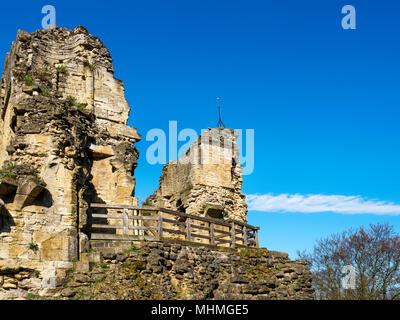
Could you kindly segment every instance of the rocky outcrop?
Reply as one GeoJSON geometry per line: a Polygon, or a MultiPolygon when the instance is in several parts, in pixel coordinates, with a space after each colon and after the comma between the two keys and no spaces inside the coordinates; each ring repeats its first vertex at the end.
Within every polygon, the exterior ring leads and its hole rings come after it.
{"type": "Polygon", "coordinates": [[[195,215],[206,216],[223,219],[232,219],[247,223],[247,208],[245,196],[242,192],[242,167],[239,160],[239,148],[237,142],[238,133],[232,129],[222,128],[209,128],[194,142],[186,153],[176,161],[172,161],[164,166],[159,182],[159,189],[145,201],[149,204],[195,215]]]}
{"type": "MultiPolygon", "coordinates": [[[[135,128],[126,126],[130,108],[125,98],[123,82],[114,78],[111,54],[99,39],[89,34],[85,28],[79,26],[73,30],[57,27],[51,29],[35,31],[32,35],[20,30],[7,56],[0,85],[0,196],[4,202],[0,215],[0,274],[5,271],[10,278],[21,270],[36,271],[44,282],[55,275],[61,278],[79,257],[81,252],[87,250],[88,229],[87,210],[90,202],[114,203],[136,205],[138,200],[134,197],[135,180],[132,176],[137,165],[138,152],[134,145],[140,138],[135,128]]],[[[12,285],[0,286],[0,299],[7,289],[7,295],[13,290],[12,285]]]]}

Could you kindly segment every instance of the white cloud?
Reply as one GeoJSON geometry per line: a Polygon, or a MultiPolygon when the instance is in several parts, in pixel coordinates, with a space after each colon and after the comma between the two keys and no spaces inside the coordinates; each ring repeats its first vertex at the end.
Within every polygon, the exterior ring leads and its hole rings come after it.
{"type": "Polygon", "coordinates": [[[246,196],[250,211],[275,212],[293,212],[306,213],[331,212],[345,214],[364,214],[387,215],[400,215],[400,205],[391,202],[375,200],[375,199],[370,200],[357,196],[329,195],[323,195],[319,194],[311,195],[289,194],[282,194],[278,195],[268,194],[260,195],[256,194],[252,194],[246,196]]]}

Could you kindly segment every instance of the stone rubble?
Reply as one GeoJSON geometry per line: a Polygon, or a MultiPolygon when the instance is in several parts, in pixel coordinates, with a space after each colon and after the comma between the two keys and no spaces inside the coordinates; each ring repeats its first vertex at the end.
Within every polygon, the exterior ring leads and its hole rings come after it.
{"type": "Polygon", "coordinates": [[[90,271],[76,271],[71,272],[62,290],[54,299],[120,300],[127,299],[193,300],[215,299],[220,300],[297,300],[312,299],[311,275],[304,261],[291,261],[286,254],[263,249],[217,250],[204,247],[183,246],[178,243],[139,242],[129,250],[116,254],[106,254],[102,264],[93,264],[90,271]]]}

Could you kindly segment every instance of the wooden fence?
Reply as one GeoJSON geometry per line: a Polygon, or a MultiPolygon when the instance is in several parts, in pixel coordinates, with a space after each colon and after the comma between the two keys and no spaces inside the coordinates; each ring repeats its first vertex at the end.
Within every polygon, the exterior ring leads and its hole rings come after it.
{"type": "Polygon", "coordinates": [[[258,228],[239,221],[231,220],[222,220],[213,218],[196,216],[162,208],[146,207],[148,206],[139,207],[124,205],[113,205],[94,203],[90,205],[92,210],[88,223],[90,227],[91,235],[91,239],[96,240],[146,240],[150,241],[166,239],[170,238],[187,241],[234,248],[242,246],[251,247],[259,247],[258,240],[258,228]]]}

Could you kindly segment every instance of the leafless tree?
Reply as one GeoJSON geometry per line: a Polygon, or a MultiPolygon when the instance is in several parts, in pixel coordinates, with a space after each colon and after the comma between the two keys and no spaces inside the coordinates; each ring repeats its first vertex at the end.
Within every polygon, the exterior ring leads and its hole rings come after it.
{"type": "Polygon", "coordinates": [[[351,229],[339,234],[335,234],[318,241],[311,253],[303,252],[298,252],[299,257],[309,263],[313,276],[313,283],[316,299],[343,300],[377,300],[400,299],[400,239],[398,234],[394,232],[393,226],[386,224],[370,225],[368,229],[361,227],[357,230],[351,229]],[[342,273],[344,266],[351,266],[355,272],[354,288],[344,288],[342,282],[347,273],[342,273]]]}

